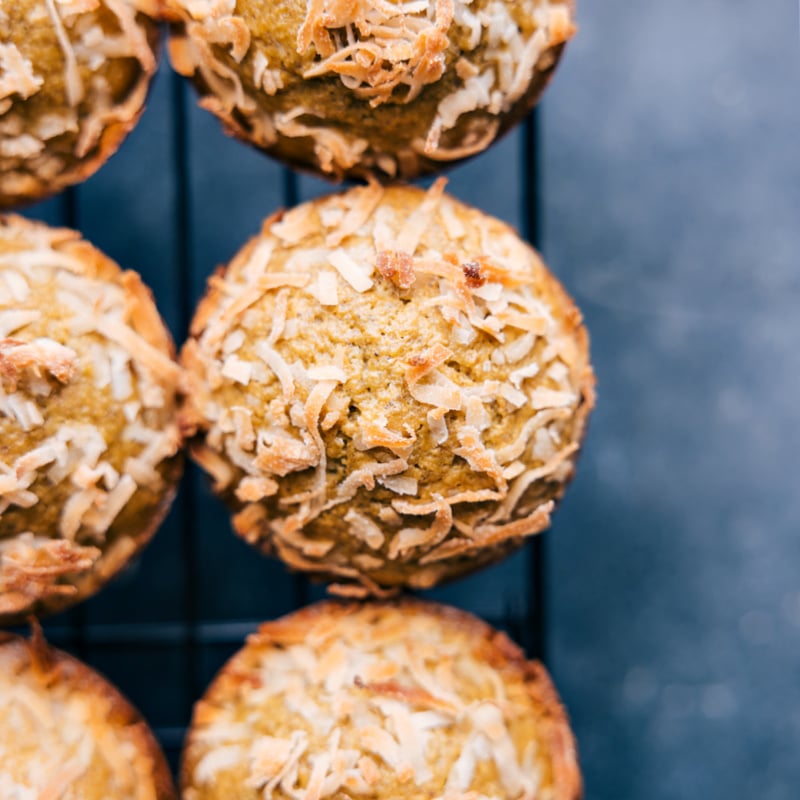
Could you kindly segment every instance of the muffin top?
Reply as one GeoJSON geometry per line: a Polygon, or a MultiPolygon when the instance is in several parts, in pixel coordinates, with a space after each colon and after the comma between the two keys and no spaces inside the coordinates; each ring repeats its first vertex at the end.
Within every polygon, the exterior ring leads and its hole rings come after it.
{"type": "Polygon", "coordinates": [[[181,770],[184,800],[283,798],[306,800],[318,797],[501,800],[573,800],[580,796],[580,780],[569,723],[546,673],[539,663],[526,662],[520,650],[507,638],[470,615],[453,609],[409,600],[397,604],[373,603],[355,605],[323,603],[266,625],[231,659],[195,708],[181,770]]]}
{"type": "Polygon", "coordinates": [[[0,633],[0,706],[3,710],[0,728],[0,796],[9,800],[72,800],[175,800],[176,796],[164,757],[145,722],[115,688],[84,664],[36,639],[30,643],[18,637],[0,633]]]}
{"type": "Polygon", "coordinates": [[[413,187],[372,185],[314,201],[265,222],[262,232],[236,256],[224,274],[212,278],[182,355],[191,389],[181,417],[188,433],[199,432],[191,447],[194,457],[214,478],[216,486],[239,511],[233,523],[241,535],[297,568],[336,577],[338,592],[364,594],[404,585],[423,588],[501,556],[525,536],[543,530],[571,472],[594,394],[587,336],[575,306],[538,257],[508,226],[443,194],[440,180],[427,193],[413,187]]]}
{"type": "Polygon", "coordinates": [[[140,12],[156,12],[157,0],[15,0],[0,7],[0,209],[41,198],[88,177],[111,155],[142,112],[149,79],[156,69],[157,25],[140,12]]]}
{"type": "Polygon", "coordinates": [[[567,0],[425,0],[404,3],[327,0],[290,0],[276,4],[250,0],[166,0],[167,10],[177,22],[169,51],[175,68],[200,84],[203,106],[221,117],[230,131],[295,165],[313,169],[329,177],[373,175],[380,178],[410,178],[481,151],[529,110],[548,80],[563,45],[574,33],[572,3],[567,0]]]}
{"type": "Polygon", "coordinates": [[[52,228],[16,217],[1,217],[0,222],[0,619],[53,609],[85,596],[114,573],[148,540],[168,507],[179,471],[176,394],[181,371],[172,359],[172,343],[150,295],[137,274],[124,271],[72,231],[52,228]]]}

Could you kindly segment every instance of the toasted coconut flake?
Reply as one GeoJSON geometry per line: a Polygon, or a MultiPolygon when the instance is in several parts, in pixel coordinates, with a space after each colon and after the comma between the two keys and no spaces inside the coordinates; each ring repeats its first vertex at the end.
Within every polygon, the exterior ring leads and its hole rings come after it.
{"type": "Polygon", "coordinates": [[[292,472],[300,471],[317,465],[319,461],[319,455],[318,450],[297,439],[291,437],[282,431],[262,431],[259,435],[257,447],[257,455],[254,462],[255,466],[270,474],[284,476],[292,472]]]}
{"type": "Polygon", "coordinates": [[[541,387],[532,390],[530,401],[532,407],[537,410],[575,406],[576,398],[573,392],[567,391],[552,390],[541,387]]]}
{"type": "Polygon", "coordinates": [[[279,379],[282,389],[284,398],[287,402],[292,400],[294,396],[294,379],[290,367],[278,352],[265,342],[258,342],[255,347],[255,352],[266,363],[279,379]]]}
{"type": "Polygon", "coordinates": [[[339,382],[338,379],[325,379],[316,384],[309,395],[304,408],[304,416],[306,427],[315,444],[320,455],[320,464],[318,468],[324,473],[325,455],[325,447],[318,426],[322,409],[339,382]]]}
{"type": "Polygon", "coordinates": [[[452,350],[440,344],[436,344],[419,355],[412,355],[407,362],[409,366],[406,371],[405,377],[409,387],[413,386],[423,377],[452,358],[454,354],[452,350]]]}
{"type": "Polygon", "coordinates": [[[250,382],[252,373],[252,365],[248,362],[243,360],[233,354],[226,358],[222,368],[221,374],[225,377],[247,386],[246,385],[250,382]]]}
{"type": "Polygon", "coordinates": [[[366,516],[350,508],[345,515],[344,520],[349,526],[349,531],[352,536],[362,541],[369,547],[374,550],[379,549],[383,544],[385,537],[379,526],[366,516]]]}
{"type": "Polygon", "coordinates": [[[249,476],[242,479],[235,491],[237,499],[245,503],[255,503],[267,497],[274,496],[278,491],[278,483],[271,479],[266,477],[255,477],[249,476]]]}
{"type": "Polygon", "coordinates": [[[396,455],[402,458],[408,458],[412,451],[417,438],[412,430],[408,436],[389,430],[386,416],[382,415],[376,419],[361,418],[359,422],[359,428],[354,438],[354,444],[357,450],[367,450],[373,448],[386,448],[390,450],[396,455]]]}
{"type": "Polygon", "coordinates": [[[336,229],[328,234],[326,238],[326,246],[330,248],[338,248],[345,239],[355,233],[368,222],[383,197],[383,188],[378,182],[371,178],[366,187],[357,187],[351,194],[352,204],[336,229]]]}
{"type": "Polygon", "coordinates": [[[254,448],[256,441],[256,437],[253,426],[252,419],[252,412],[248,408],[241,406],[235,406],[231,408],[237,444],[242,450],[249,451],[254,448]]]}
{"type": "Polygon", "coordinates": [[[449,433],[446,420],[447,409],[442,407],[434,408],[427,412],[427,420],[430,431],[437,445],[441,445],[445,443],[449,437],[449,433]]]}
{"type": "Polygon", "coordinates": [[[158,379],[172,386],[180,385],[182,381],[182,373],[178,365],[165,354],[148,343],[132,329],[113,317],[106,316],[97,318],[96,323],[98,331],[112,341],[120,345],[135,359],[143,364],[147,369],[151,370],[158,379]]]}
{"type": "Polygon", "coordinates": [[[500,386],[499,391],[500,396],[515,408],[522,408],[528,402],[528,398],[524,393],[510,385],[505,383],[500,386]]]}
{"type": "Polygon", "coordinates": [[[449,411],[458,411],[462,409],[464,402],[464,395],[462,389],[439,372],[434,371],[428,383],[417,383],[409,384],[408,389],[411,396],[420,403],[449,411]]]}
{"type": "Polygon", "coordinates": [[[381,275],[392,282],[401,289],[408,289],[412,287],[416,278],[413,267],[413,259],[410,254],[401,251],[379,250],[376,257],[376,267],[381,275]]]}
{"type": "Polygon", "coordinates": [[[16,94],[25,99],[37,93],[44,82],[43,77],[35,75],[31,62],[22,55],[16,45],[12,43],[2,43],[0,47],[0,100],[16,94]]]}
{"type": "Polygon", "coordinates": [[[210,447],[199,445],[192,445],[191,450],[192,458],[212,477],[215,491],[223,491],[232,481],[234,476],[234,472],[227,460],[226,460],[210,447]]]}
{"type": "Polygon", "coordinates": [[[67,383],[74,377],[77,367],[76,361],[77,355],[75,351],[48,338],[40,338],[28,343],[11,339],[0,340],[0,378],[9,385],[10,391],[15,391],[23,371],[30,370],[40,378],[47,372],[62,383],[67,383]]]}
{"type": "Polygon", "coordinates": [[[496,453],[499,463],[504,464],[514,460],[522,455],[534,432],[554,421],[567,419],[569,415],[569,410],[564,408],[550,409],[538,412],[527,421],[514,441],[505,446],[497,449],[496,453]]]}
{"type": "Polygon", "coordinates": [[[339,301],[338,298],[338,290],[336,273],[328,271],[321,271],[318,277],[317,288],[318,298],[321,305],[326,306],[337,306],[339,301]]]}
{"type": "Polygon", "coordinates": [[[419,206],[409,215],[396,239],[394,250],[414,254],[421,239],[434,217],[448,180],[440,176],[431,186],[419,206]]]}
{"type": "Polygon", "coordinates": [[[443,498],[438,495],[434,501],[436,507],[435,518],[431,526],[425,529],[417,528],[405,528],[401,530],[393,537],[389,550],[389,556],[392,560],[403,556],[410,551],[421,547],[429,548],[438,544],[445,538],[452,528],[453,520],[452,506],[443,498]]]}
{"type": "Polygon", "coordinates": [[[65,62],[64,73],[66,94],[69,105],[76,107],[84,97],[84,90],[74,49],[65,30],[54,0],[45,0],[45,5],[53,25],[58,41],[63,53],[65,62]]]}
{"type": "Polygon", "coordinates": [[[106,494],[101,509],[91,509],[84,519],[84,523],[96,533],[104,534],[118,515],[134,494],[137,488],[136,483],[130,474],[123,474],[114,488],[106,494]]]}
{"type": "Polygon", "coordinates": [[[393,477],[378,478],[377,482],[386,488],[398,494],[415,496],[418,492],[419,488],[417,479],[410,476],[397,476],[393,477]]]}
{"type": "Polygon", "coordinates": [[[340,248],[331,252],[329,256],[329,262],[338,272],[345,281],[357,292],[362,293],[367,291],[372,288],[373,284],[369,274],[365,268],[359,264],[344,250],[340,248]]]}
{"type": "Polygon", "coordinates": [[[375,488],[376,478],[401,474],[408,469],[408,462],[401,457],[388,462],[371,462],[363,465],[348,475],[339,485],[335,497],[326,504],[326,509],[347,501],[354,498],[358,489],[363,487],[370,491],[375,488]]]}

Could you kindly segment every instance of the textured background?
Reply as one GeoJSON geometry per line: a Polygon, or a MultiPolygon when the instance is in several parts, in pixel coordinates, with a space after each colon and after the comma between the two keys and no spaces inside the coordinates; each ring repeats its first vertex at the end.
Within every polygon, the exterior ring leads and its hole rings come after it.
{"type": "MultiPolygon", "coordinates": [[[[795,799],[800,785],[800,425],[800,321],[800,115],[797,7],[789,0],[756,3],[740,0],[606,1],[580,4],[581,33],[569,48],[540,113],[541,231],[545,256],[583,308],[592,336],[601,394],[576,480],[545,539],[548,661],[575,724],[589,798],[795,799]]],[[[319,594],[254,554],[230,533],[226,514],[192,472],[177,508],[141,562],[92,602],[50,624],[50,635],[107,673],[144,711],[175,758],[191,702],[252,625],[319,594]]],[[[194,108],[194,96],[163,69],[141,124],[110,164],[69,198],[58,198],[28,212],[54,222],[72,221],[121,264],[142,271],[178,339],[209,271],[229,257],[294,188],[276,164],[223,136],[214,118],[194,108]]],[[[450,191],[519,226],[524,225],[523,135],[517,131],[492,151],[451,174],[450,191]]],[[[530,593],[530,552],[440,591],[435,595],[507,624],[529,644],[536,638],[524,618],[530,593]]],[[[305,177],[298,183],[301,198],[327,188],[305,177]]]]}
{"type": "Polygon", "coordinates": [[[789,0],[755,3],[738,0],[676,0],[671,3],[608,1],[581,4],[581,29],[548,96],[544,111],[544,250],[572,289],[592,331],[601,394],[578,478],[549,538],[552,667],[577,729],[590,798],[797,798],[800,794],[800,458],[800,110],[797,3],[789,0]]]}

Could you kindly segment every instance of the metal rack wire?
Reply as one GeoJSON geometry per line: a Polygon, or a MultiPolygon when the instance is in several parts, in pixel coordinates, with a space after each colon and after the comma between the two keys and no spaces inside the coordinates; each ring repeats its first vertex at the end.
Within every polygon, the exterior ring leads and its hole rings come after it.
{"type": "MultiPolygon", "coordinates": [[[[206,536],[223,536],[229,532],[207,531],[198,509],[198,497],[205,490],[204,477],[188,464],[171,522],[178,530],[182,594],[176,620],[153,622],[133,621],[124,606],[116,608],[112,622],[92,620],[83,604],[45,627],[50,642],[71,651],[108,674],[140,707],[145,716],[150,718],[172,764],[176,764],[193,703],[201,694],[208,679],[262,619],[221,618],[204,615],[205,600],[200,582],[199,555],[206,536]],[[136,667],[123,668],[127,660],[135,655],[160,663],[159,654],[169,652],[170,671],[155,667],[153,675],[136,674],[136,667]],[[170,697],[171,716],[166,720],[158,705],[170,697]],[[152,685],[142,688],[139,684],[150,681],[152,685]]],[[[188,156],[191,125],[188,109],[194,98],[182,79],[169,72],[168,100],[172,137],[168,146],[174,190],[169,221],[175,233],[174,275],[179,303],[176,326],[179,339],[186,332],[194,309],[195,266],[192,243],[196,197],[192,190],[192,166],[188,156]]],[[[533,657],[546,658],[546,538],[540,535],[529,542],[523,556],[525,577],[514,588],[514,600],[502,615],[486,619],[490,623],[509,632],[533,657]]],[[[536,116],[532,115],[524,125],[513,167],[519,172],[518,217],[525,236],[535,244],[538,236],[539,185],[537,167],[538,143],[536,116]]],[[[290,598],[285,598],[288,608],[303,606],[322,593],[303,577],[295,576],[286,584],[290,598]]],[[[75,189],[61,197],[56,215],[61,224],[80,229],[82,209],[75,189]]],[[[281,174],[282,204],[289,208],[300,200],[298,175],[284,167],[281,174]]]]}

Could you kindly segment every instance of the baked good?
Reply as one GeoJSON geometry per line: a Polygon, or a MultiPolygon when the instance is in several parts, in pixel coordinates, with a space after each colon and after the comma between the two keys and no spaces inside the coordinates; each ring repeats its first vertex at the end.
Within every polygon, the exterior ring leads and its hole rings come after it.
{"type": "Polygon", "coordinates": [[[193,79],[201,94],[200,104],[220,118],[229,132],[287,162],[335,178],[373,175],[382,179],[416,177],[482,151],[529,112],[549,80],[566,41],[575,33],[573,0],[422,0],[408,3],[329,0],[294,0],[270,4],[257,0],[165,0],[174,25],[169,54],[176,71],[193,79]]]}
{"type": "Polygon", "coordinates": [[[183,800],[259,800],[263,797],[299,800],[328,797],[501,800],[576,800],[581,794],[581,782],[569,722],[543,666],[528,661],[508,638],[469,614],[448,607],[408,600],[397,604],[378,603],[358,604],[321,603],[262,626],[222,670],[195,708],[182,763],[181,777],[183,800]]]}
{"type": "Polygon", "coordinates": [[[587,336],[577,309],[536,253],[508,226],[444,194],[441,179],[426,192],[413,187],[371,185],[310,202],[271,218],[222,273],[213,277],[197,311],[182,355],[190,391],[180,418],[187,434],[197,434],[190,451],[214,478],[216,488],[237,510],[233,526],[246,540],[281,557],[290,567],[335,578],[334,591],[353,595],[378,594],[403,586],[424,588],[497,559],[543,528],[571,473],[594,395],[587,336]]]}
{"type": "Polygon", "coordinates": [[[149,82],[156,69],[157,24],[145,15],[156,12],[159,0],[13,0],[0,6],[0,208],[8,208],[43,198],[89,177],[113,154],[141,115],[149,82]]]}
{"type": "Polygon", "coordinates": [[[0,706],[3,710],[0,729],[0,796],[9,800],[79,798],[83,800],[176,800],[176,794],[164,756],[145,721],[117,690],[89,667],[70,656],[46,645],[39,636],[28,642],[19,637],[0,633],[0,706]]]}
{"type": "Polygon", "coordinates": [[[171,341],[149,292],[136,273],[122,270],[72,230],[50,228],[15,216],[0,217],[0,622],[59,609],[93,593],[147,543],[169,507],[181,467],[176,397],[181,371],[174,361],[171,341]]]}

